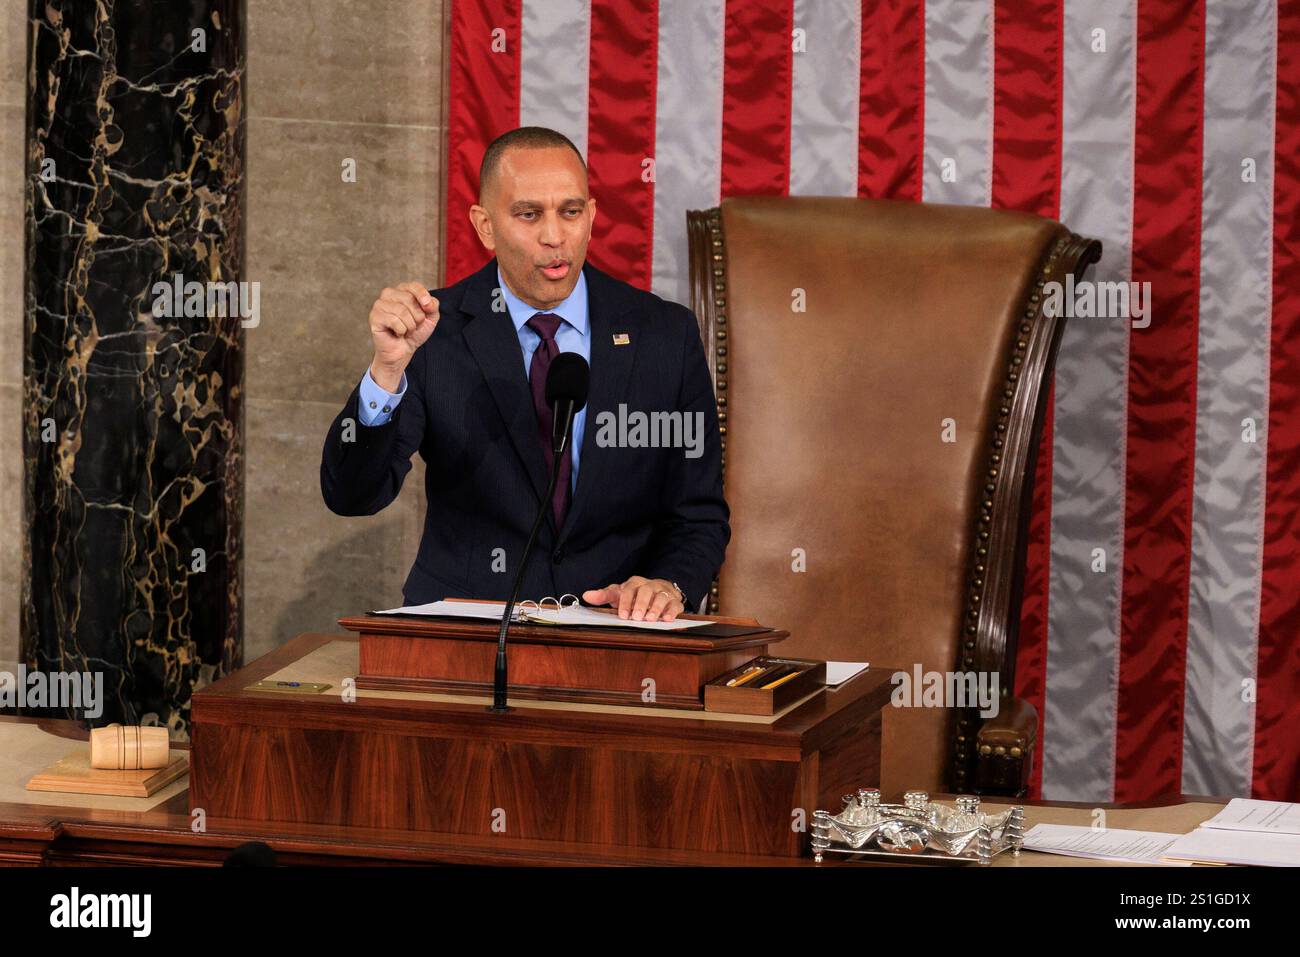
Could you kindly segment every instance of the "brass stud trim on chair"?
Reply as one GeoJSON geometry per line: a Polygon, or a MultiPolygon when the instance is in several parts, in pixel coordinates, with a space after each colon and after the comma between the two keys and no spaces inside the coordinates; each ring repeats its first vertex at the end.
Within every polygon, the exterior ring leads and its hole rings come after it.
{"type": "MultiPolygon", "coordinates": [[[[712,301],[705,304],[703,317],[712,333],[712,364],[714,372],[715,402],[719,426],[721,470],[725,485],[728,437],[727,393],[728,383],[726,312],[727,303],[726,248],[720,209],[715,207],[704,215],[713,265],[712,301]]],[[[707,606],[703,611],[716,614],[720,606],[719,582],[716,578],[711,584],[707,606]]]]}
{"type": "MultiPolygon", "coordinates": [[[[968,577],[969,588],[959,644],[958,668],[974,668],[979,648],[994,650],[1002,628],[1013,636],[1017,622],[1009,621],[1019,610],[999,607],[999,601],[1009,605],[1011,568],[1003,567],[1005,561],[994,561],[992,574],[986,574],[985,562],[991,545],[990,527],[996,531],[999,556],[1008,553],[1003,536],[1016,534],[1014,515],[1018,503],[1012,489],[1022,487],[1024,468],[1019,457],[1026,454],[1032,434],[1034,410],[1028,407],[1029,437],[1025,435],[1026,408],[1031,401],[1041,401],[1035,375],[1022,382],[1021,369],[1042,370],[1050,357],[1053,336],[1059,336],[1061,320],[1044,316],[1046,281],[1062,272],[1061,260],[1068,249],[1074,253],[1072,267],[1079,271],[1100,256],[1100,245],[1067,232],[1051,242],[1027,296],[1018,336],[1012,341],[996,419],[992,423],[986,482],[974,531],[974,555],[968,577]],[[1004,463],[1003,450],[1019,408],[1010,458],[1004,463]]],[[[977,724],[972,708],[959,711],[951,740],[954,759],[949,780],[958,786],[967,780],[972,758],[963,746],[977,724]]],[[[978,746],[978,755],[1006,758],[1006,747],[978,746]]],[[[1023,746],[1011,748],[1011,756],[1018,758],[1024,754],[1023,746]]]]}

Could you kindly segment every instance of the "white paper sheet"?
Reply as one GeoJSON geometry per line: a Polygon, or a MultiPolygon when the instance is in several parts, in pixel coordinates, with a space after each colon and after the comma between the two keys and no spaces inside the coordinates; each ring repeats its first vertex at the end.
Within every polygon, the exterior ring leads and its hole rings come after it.
{"type": "Polygon", "coordinates": [[[825,685],[834,687],[842,684],[868,668],[870,663],[864,662],[828,661],[826,665],[826,674],[825,685]]]}
{"type": "Polygon", "coordinates": [[[1300,867],[1300,836],[1281,833],[1267,833],[1218,828],[1201,827],[1188,834],[1182,836],[1165,851],[1165,857],[1181,861],[1262,866],[1300,867]]]}
{"type": "Polygon", "coordinates": [[[1163,865],[1182,866],[1185,863],[1162,860],[1163,853],[1183,835],[1112,828],[1102,829],[1093,827],[1050,824],[1037,824],[1025,833],[1025,849],[1081,858],[1163,865]]]}
{"type": "Polygon", "coordinates": [[[1300,835],[1300,804],[1238,798],[1234,798],[1215,816],[1201,825],[1207,828],[1250,831],[1277,834],[1300,835]]]}
{"type": "Polygon", "coordinates": [[[402,614],[436,616],[442,615],[460,617],[500,620],[503,609],[503,603],[489,602],[451,602],[443,600],[420,605],[381,610],[376,610],[374,614],[402,614]]]}
{"type": "MultiPolygon", "coordinates": [[[[678,619],[671,622],[656,621],[652,622],[621,619],[615,614],[581,606],[570,606],[560,610],[549,607],[538,610],[529,605],[526,610],[529,615],[556,624],[666,631],[679,631],[710,624],[706,621],[678,619]]],[[[501,621],[505,602],[478,602],[442,600],[420,605],[376,611],[377,614],[402,614],[428,616],[446,616],[501,621]]],[[[516,604],[516,614],[520,610],[516,604]]]]}

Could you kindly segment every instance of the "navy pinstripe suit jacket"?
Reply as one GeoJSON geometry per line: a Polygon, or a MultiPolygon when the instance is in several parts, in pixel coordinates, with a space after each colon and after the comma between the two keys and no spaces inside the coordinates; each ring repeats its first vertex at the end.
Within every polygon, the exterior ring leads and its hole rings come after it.
{"type": "MultiPolygon", "coordinates": [[[[549,508],[523,580],[522,599],[581,592],[640,575],[677,581],[688,596],[688,610],[698,610],[722,564],[730,533],[721,475],[720,435],[709,374],[696,322],[690,310],[617,280],[587,263],[591,352],[591,388],[577,484],[562,528],[556,530],[549,508]],[[602,412],[618,417],[622,403],[624,414],[678,412],[703,425],[702,454],[689,456],[686,449],[600,442],[602,412]],[[618,333],[629,337],[626,345],[613,344],[618,333]]],[[[548,479],[517,336],[507,312],[492,311],[498,266],[494,259],[475,274],[434,294],[440,303],[440,323],[406,368],[407,391],[388,423],[368,428],[357,420],[359,393],[355,387],[325,438],[320,474],[324,501],[335,514],[353,516],[376,514],[396,497],[416,451],[424,458],[427,511],[419,552],[403,588],[404,602],[413,605],[449,597],[506,599],[548,479]]]]}

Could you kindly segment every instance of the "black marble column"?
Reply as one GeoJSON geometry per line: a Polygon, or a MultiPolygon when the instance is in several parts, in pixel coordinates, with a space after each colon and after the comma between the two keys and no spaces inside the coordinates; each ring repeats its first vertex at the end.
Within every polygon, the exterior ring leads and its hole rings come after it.
{"type": "Polygon", "coordinates": [[[29,7],[24,428],[26,555],[21,644],[28,669],[103,672],[106,701],[96,725],[113,721],[166,725],[176,738],[187,735],[190,694],[238,664],[241,656],[242,405],[244,322],[219,310],[159,307],[155,283],[243,280],[244,56],[242,0],[31,0],[29,7]]]}

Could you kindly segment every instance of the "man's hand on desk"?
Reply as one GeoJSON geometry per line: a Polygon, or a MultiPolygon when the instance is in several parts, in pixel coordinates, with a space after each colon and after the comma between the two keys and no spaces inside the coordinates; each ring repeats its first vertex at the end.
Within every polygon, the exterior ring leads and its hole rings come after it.
{"type": "Polygon", "coordinates": [[[439,319],[439,303],[421,283],[409,281],[392,288],[385,288],[372,306],[369,316],[369,323],[374,346],[374,356],[370,371],[376,385],[388,392],[398,392],[403,373],[413,354],[431,335],[439,319]]]}
{"type": "Polygon", "coordinates": [[[685,608],[678,589],[672,582],[662,579],[649,579],[639,576],[633,576],[620,584],[612,584],[602,588],[585,591],[581,597],[587,604],[616,606],[621,619],[654,621],[658,620],[673,621],[685,608]]]}

